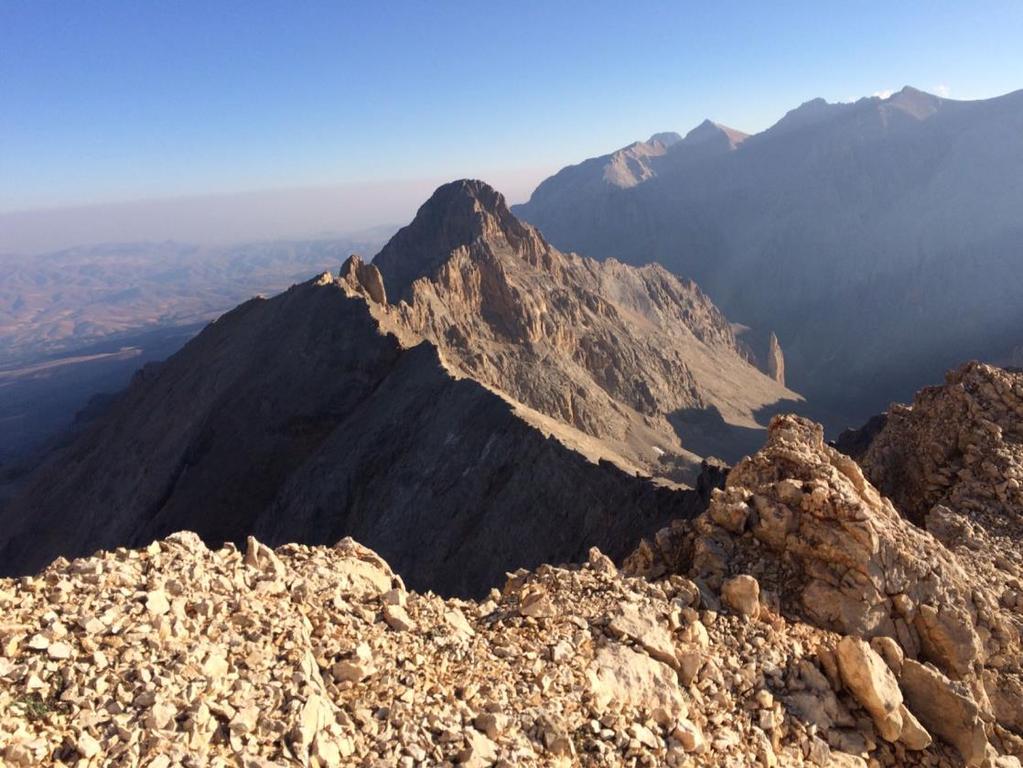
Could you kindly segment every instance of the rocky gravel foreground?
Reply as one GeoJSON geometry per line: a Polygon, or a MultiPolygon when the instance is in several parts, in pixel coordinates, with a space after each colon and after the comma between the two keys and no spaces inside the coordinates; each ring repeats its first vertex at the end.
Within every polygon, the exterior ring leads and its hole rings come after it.
{"type": "MultiPolygon", "coordinates": [[[[623,575],[595,549],[588,564],[572,569],[547,567],[511,575],[503,591],[480,603],[410,593],[380,557],[348,539],[331,548],[288,545],[272,551],[251,538],[247,551],[207,549],[192,533],[178,533],[141,551],[120,550],[70,562],[58,561],[37,577],[1,581],[0,748],[5,765],[275,766],[580,765],[784,765],[861,766],[869,764],[959,765],[959,754],[921,729],[891,745],[874,734],[875,710],[891,708],[894,679],[871,645],[785,619],[757,600],[755,579],[725,589],[726,608],[684,576],[671,576],[657,583],[623,575]],[[835,747],[800,707],[815,700],[854,737],[835,747]]],[[[1006,757],[998,765],[1019,765],[1006,757]]]]}

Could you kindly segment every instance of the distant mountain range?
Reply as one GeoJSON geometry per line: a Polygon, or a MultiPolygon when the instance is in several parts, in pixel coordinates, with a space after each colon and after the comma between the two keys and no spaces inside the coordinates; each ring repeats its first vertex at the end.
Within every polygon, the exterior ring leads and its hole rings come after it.
{"type": "Polygon", "coordinates": [[[732,320],[776,334],[785,350],[787,380],[836,426],[858,422],[895,400],[904,399],[962,359],[980,358],[1002,363],[1023,357],[1023,90],[985,101],[951,101],[908,87],[888,98],[864,98],[854,103],[831,104],[817,98],[789,112],[774,126],[753,136],[707,121],[682,138],[670,132],[564,169],[542,183],[515,214],[537,226],[559,248],[638,265],[654,261],[698,283],[732,320]]]}
{"type": "Polygon", "coordinates": [[[332,542],[353,534],[385,554],[412,584],[455,593],[479,594],[520,564],[579,559],[594,544],[618,557],[673,517],[691,515],[703,505],[696,491],[701,456],[711,452],[736,457],[761,440],[768,414],[800,403],[800,397],[754,365],[754,357],[727,320],[697,287],[656,266],[638,268],[561,253],[511,214],[501,196],[481,182],[463,181],[442,186],[369,265],[353,255],[336,276],[328,272],[270,299],[254,298],[219,318],[164,363],[149,365],[64,448],[53,453],[2,514],[0,561],[5,572],[30,572],[58,554],[75,555],[117,545],[139,544],[187,527],[214,543],[254,534],[268,541],[332,542]]]}

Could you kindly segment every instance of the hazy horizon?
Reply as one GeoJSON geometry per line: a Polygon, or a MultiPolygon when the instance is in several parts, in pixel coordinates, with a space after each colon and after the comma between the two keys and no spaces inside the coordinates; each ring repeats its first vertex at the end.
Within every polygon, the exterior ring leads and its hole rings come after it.
{"type": "MultiPolygon", "coordinates": [[[[0,212],[0,255],[32,256],[78,246],[116,243],[172,240],[203,245],[223,245],[262,240],[301,240],[336,237],[384,227],[398,227],[407,223],[436,187],[455,178],[426,178],[190,195],[19,210],[0,212]]],[[[504,193],[510,204],[525,201],[536,184],[558,168],[516,170],[477,175],[504,193]]]]}

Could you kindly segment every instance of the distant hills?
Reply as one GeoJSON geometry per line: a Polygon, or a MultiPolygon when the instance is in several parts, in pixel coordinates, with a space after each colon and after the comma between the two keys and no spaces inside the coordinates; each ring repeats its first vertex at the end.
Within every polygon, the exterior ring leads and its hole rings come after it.
{"type": "Polygon", "coordinates": [[[667,133],[564,169],[542,183],[514,213],[537,226],[559,248],[638,265],[654,261],[697,282],[733,321],[776,334],[786,352],[786,377],[834,427],[857,422],[911,393],[963,359],[980,358],[1006,364],[1023,354],[1023,90],[984,101],[956,102],[908,87],[891,96],[833,105],[817,98],[789,112],[773,127],[752,136],[707,121],[682,138],[667,133]]]}

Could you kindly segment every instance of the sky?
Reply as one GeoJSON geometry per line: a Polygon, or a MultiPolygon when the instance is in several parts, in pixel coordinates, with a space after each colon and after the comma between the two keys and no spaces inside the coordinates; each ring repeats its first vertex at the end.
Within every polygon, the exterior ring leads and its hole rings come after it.
{"type": "Polygon", "coordinates": [[[632,2],[387,2],[189,2],[0,0],[0,251],[32,251],[95,240],[159,238],[225,240],[345,231],[406,220],[432,187],[446,180],[469,176],[488,180],[515,202],[526,199],[535,184],[560,167],[669,129],[684,132],[707,117],[751,133],[764,129],[800,103],[818,96],[837,102],[897,90],[906,84],[958,99],[984,98],[1023,88],[1023,4],[1016,0],[982,2],[632,2]]]}

